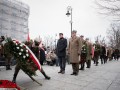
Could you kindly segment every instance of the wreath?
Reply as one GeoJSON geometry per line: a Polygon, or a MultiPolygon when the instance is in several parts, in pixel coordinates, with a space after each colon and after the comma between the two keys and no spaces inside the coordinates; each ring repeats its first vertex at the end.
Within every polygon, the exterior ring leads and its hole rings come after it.
{"type": "Polygon", "coordinates": [[[7,38],[6,41],[6,43],[7,47],[6,47],[9,53],[11,53],[17,61],[17,65],[18,63],[20,67],[27,75],[31,76],[35,75],[34,76],[36,75],[36,70],[40,69],[41,68],[39,62],[35,56],[32,52],[24,43],[20,43],[20,42],[16,40],[12,40],[11,38],[7,38]]]}

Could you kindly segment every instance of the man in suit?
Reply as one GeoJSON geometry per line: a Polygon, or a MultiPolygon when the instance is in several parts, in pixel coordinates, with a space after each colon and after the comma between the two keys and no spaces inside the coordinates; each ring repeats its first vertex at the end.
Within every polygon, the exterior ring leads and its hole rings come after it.
{"type": "Polygon", "coordinates": [[[65,73],[66,59],[65,60],[66,54],[67,40],[63,37],[63,33],[59,33],[59,39],[57,43],[57,54],[59,62],[60,67],[60,71],[57,73],[60,73],[64,74],[65,73]]]}

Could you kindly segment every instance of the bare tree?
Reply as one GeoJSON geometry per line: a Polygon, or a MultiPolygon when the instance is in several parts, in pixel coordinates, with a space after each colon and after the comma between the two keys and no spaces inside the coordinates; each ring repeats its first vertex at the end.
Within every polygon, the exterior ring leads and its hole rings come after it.
{"type": "Polygon", "coordinates": [[[107,36],[109,40],[109,44],[111,47],[118,48],[120,49],[120,25],[112,24],[111,23],[110,28],[111,29],[107,30],[107,36]]]}
{"type": "Polygon", "coordinates": [[[119,24],[120,18],[120,0],[95,0],[95,4],[97,5],[99,10],[98,11],[99,14],[101,14],[112,17],[112,20],[115,21],[117,22],[115,22],[110,25],[110,29],[108,30],[107,31],[107,36],[109,41],[109,45],[114,48],[119,48],[120,50],[120,22],[119,24]]]}
{"type": "Polygon", "coordinates": [[[52,49],[53,49],[55,45],[54,44],[54,38],[52,36],[48,35],[49,36],[45,36],[43,41],[46,47],[48,47],[48,46],[52,49]]]}
{"type": "Polygon", "coordinates": [[[99,35],[95,37],[95,41],[96,41],[100,42],[101,35],[99,35]]]}
{"type": "Polygon", "coordinates": [[[112,16],[113,18],[113,20],[118,21],[120,21],[120,0],[95,0],[95,4],[96,4],[99,10],[98,11],[99,14],[102,14],[108,16],[112,16]]]}
{"type": "Polygon", "coordinates": [[[95,41],[98,41],[101,45],[105,45],[106,43],[105,37],[103,37],[100,35],[99,35],[95,37],[95,41]]]}

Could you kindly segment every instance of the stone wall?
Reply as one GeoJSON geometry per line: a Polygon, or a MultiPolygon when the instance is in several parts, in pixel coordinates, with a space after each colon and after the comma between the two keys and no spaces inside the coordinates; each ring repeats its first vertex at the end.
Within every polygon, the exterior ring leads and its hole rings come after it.
{"type": "Polygon", "coordinates": [[[20,1],[16,0],[0,0],[0,36],[3,35],[6,37],[6,36],[8,37],[12,37],[13,39],[17,39],[21,41],[23,41],[27,39],[28,29],[29,31],[28,27],[28,23],[29,11],[29,6],[25,4],[20,1]]]}

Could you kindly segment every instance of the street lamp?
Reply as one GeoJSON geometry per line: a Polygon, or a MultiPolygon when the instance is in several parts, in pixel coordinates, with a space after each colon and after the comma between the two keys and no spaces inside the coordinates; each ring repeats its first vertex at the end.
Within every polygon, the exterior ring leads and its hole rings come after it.
{"type": "Polygon", "coordinates": [[[71,37],[72,35],[72,22],[73,24],[72,19],[72,7],[70,6],[67,7],[67,11],[66,15],[69,17],[71,14],[71,22],[70,20],[71,28],[71,37]]]}

